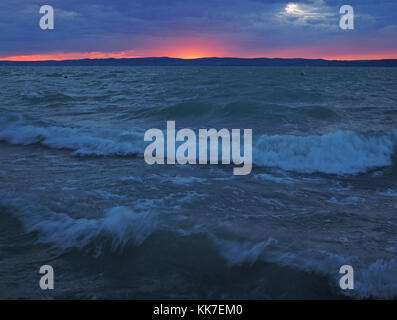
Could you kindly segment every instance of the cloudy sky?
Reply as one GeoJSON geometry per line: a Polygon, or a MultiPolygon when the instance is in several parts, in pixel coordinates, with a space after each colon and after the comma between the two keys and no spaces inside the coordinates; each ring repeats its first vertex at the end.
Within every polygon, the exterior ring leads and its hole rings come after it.
{"type": "Polygon", "coordinates": [[[212,57],[289,57],[341,59],[360,59],[397,58],[397,0],[314,0],[294,1],[272,0],[42,0],[1,0],[0,11],[0,60],[33,60],[120,57],[168,56],[181,58],[212,57]],[[55,30],[41,30],[39,24],[40,17],[39,7],[46,4],[53,6],[55,11],[55,30]],[[354,8],[355,18],[355,30],[343,30],[339,27],[340,7],[348,3],[354,8]]]}

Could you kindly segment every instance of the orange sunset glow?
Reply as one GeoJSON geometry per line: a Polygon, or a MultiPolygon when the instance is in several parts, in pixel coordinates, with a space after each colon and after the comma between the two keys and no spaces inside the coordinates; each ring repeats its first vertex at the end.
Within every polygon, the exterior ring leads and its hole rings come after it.
{"type": "Polygon", "coordinates": [[[161,57],[168,57],[184,59],[193,59],[211,57],[226,57],[249,58],[295,58],[319,59],[336,60],[367,60],[390,59],[397,59],[397,51],[366,52],[368,53],[349,51],[339,53],[333,48],[302,47],[296,48],[287,48],[275,50],[270,50],[254,52],[247,52],[242,48],[228,46],[224,45],[212,44],[185,42],[171,44],[154,48],[140,50],[134,50],[112,51],[108,52],[102,51],[76,52],[51,52],[0,57],[0,61],[45,61],[52,60],[56,61],[69,60],[89,59],[126,58],[161,57]]]}
{"type": "Polygon", "coordinates": [[[134,55],[132,49],[127,51],[101,52],[100,51],[86,52],[54,52],[42,53],[26,55],[19,55],[3,57],[0,57],[0,61],[44,61],[53,60],[58,61],[67,60],[90,59],[120,58],[133,58],[137,56],[134,55]]]}
{"type": "Polygon", "coordinates": [[[2,57],[0,57],[0,61],[39,61],[54,60],[58,61],[63,60],[92,59],[121,58],[164,57],[169,57],[185,59],[193,59],[207,57],[219,57],[230,56],[235,50],[226,44],[219,41],[209,40],[201,38],[192,38],[190,39],[186,39],[160,40],[157,46],[139,50],[130,50],[103,52],[102,51],[82,52],[49,52],[24,55],[17,55],[2,57]]]}

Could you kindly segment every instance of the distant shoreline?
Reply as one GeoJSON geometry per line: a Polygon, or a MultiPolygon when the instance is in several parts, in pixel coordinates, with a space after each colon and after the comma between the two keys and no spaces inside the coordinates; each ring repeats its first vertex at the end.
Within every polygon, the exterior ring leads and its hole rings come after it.
{"type": "Polygon", "coordinates": [[[284,66],[291,67],[295,66],[300,67],[391,67],[397,67],[397,59],[367,60],[336,60],[314,59],[292,59],[270,58],[210,58],[184,59],[163,57],[157,58],[126,58],[118,59],[114,58],[98,59],[65,60],[33,61],[0,61],[0,66],[266,66],[273,67],[284,66]]]}

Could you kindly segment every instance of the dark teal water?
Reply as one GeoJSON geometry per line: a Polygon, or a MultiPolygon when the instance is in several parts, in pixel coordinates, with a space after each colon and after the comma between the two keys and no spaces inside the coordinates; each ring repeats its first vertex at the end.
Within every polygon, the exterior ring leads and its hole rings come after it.
{"type": "Polygon", "coordinates": [[[304,78],[300,68],[188,67],[131,67],[127,68],[97,67],[1,67],[0,73],[0,246],[1,298],[269,298],[394,298],[397,293],[397,175],[396,156],[397,134],[397,70],[377,68],[305,68],[304,78]],[[150,128],[165,129],[167,120],[175,120],[177,128],[253,129],[253,170],[249,176],[233,176],[231,166],[147,165],[142,157],[146,144],[142,135],[150,128]],[[38,288],[39,266],[50,263],[56,271],[56,290],[49,293],[38,288]],[[339,289],[339,267],[345,264],[353,265],[355,272],[355,290],[346,292],[339,289]]]}

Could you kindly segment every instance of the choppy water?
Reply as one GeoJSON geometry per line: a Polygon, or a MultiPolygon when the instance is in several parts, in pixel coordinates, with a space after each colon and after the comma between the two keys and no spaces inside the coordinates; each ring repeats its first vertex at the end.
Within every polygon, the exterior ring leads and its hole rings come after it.
{"type": "Polygon", "coordinates": [[[134,67],[124,68],[102,67],[1,67],[0,72],[0,260],[0,298],[317,298],[354,297],[392,298],[397,296],[397,69],[365,68],[305,68],[306,76],[302,77],[300,68],[189,67],[134,67]],[[143,159],[143,133],[150,128],[165,129],[166,120],[175,120],[178,128],[253,128],[253,172],[247,176],[233,176],[231,168],[226,166],[148,166],[143,159]],[[44,292],[38,288],[39,266],[50,263],[55,269],[56,291],[44,292]],[[339,267],[345,264],[353,265],[355,272],[355,290],[346,293],[339,290],[339,267]]]}

